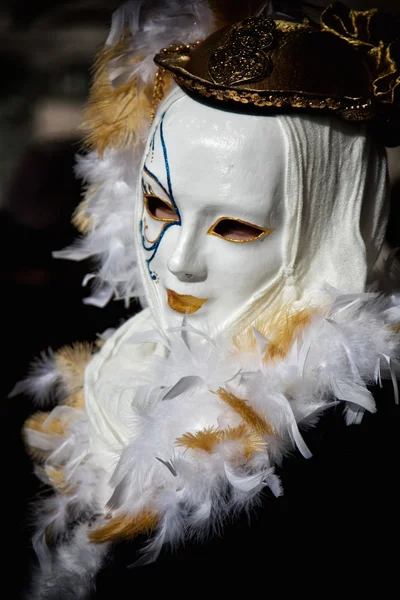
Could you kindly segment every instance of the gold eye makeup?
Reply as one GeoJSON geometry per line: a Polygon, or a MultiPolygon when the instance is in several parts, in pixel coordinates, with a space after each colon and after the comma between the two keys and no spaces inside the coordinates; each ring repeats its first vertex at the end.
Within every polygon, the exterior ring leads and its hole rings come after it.
{"type": "Polygon", "coordinates": [[[151,193],[144,193],[144,202],[147,213],[154,219],[160,221],[168,223],[177,222],[179,221],[179,217],[176,212],[173,206],[165,200],[158,196],[153,193],[150,186],[151,193]]]}
{"type": "Polygon", "coordinates": [[[221,217],[211,226],[207,232],[207,234],[216,236],[234,243],[247,243],[255,241],[267,236],[275,230],[275,228],[263,228],[243,220],[231,217],[221,217]]]}
{"type": "Polygon", "coordinates": [[[154,219],[159,221],[168,222],[177,222],[179,219],[173,207],[164,200],[159,197],[152,195],[144,195],[144,203],[147,211],[150,216],[154,219]]]}

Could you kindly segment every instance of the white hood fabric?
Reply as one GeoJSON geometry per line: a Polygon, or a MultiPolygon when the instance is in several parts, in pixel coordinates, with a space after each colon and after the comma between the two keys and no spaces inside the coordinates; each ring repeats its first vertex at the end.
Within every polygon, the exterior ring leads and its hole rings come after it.
{"type": "MultiPolygon", "coordinates": [[[[285,206],[284,263],[277,277],[272,281],[267,281],[259,293],[251,297],[242,314],[234,316],[234,322],[229,323],[236,331],[254,323],[256,319],[289,303],[293,303],[293,310],[326,303],[326,288],[330,286],[344,294],[358,294],[364,292],[368,277],[382,245],[387,222],[388,185],[385,152],[376,147],[365,131],[361,133],[351,125],[332,118],[293,116],[275,116],[282,128],[287,153],[285,206]]],[[[117,460],[120,449],[135,432],[135,422],[127,418],[136,387],[143,379],[145,368],[157,346],[129,347],[120,341],[156,326],[162,328],[164,324],[154,284],[149,278],[139,234],[135,238],[138,266],[149,309],[129,321],[105,347],[113,347],[112,360],[105,348],[87,368],[85,389],[86,407],[90,420],[91,438],[96,454],[109,465],[117,460]],[[126,372],[129,382],[129,392],[119,393],[116,388],[126,372]]],[[[142,213],[141,184],[138,176],[136,190],[131,189],[130,202],[136,196],[134,231],[138,232],[142,213]]],[[[176,89],[161,106],[149,135],[150,139],[162,116],[171,104],[184,95],[176,89]]],[[[225,113],[209,107],[210,114],[218,112],[217,118],[224,118],[225,113]]],[[[187,98],[188,103],[195,101],[187,98]]]]}

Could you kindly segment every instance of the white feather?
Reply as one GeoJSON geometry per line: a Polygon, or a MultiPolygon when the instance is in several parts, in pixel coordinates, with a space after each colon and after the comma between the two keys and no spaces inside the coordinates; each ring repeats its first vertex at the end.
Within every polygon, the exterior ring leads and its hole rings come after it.
{"type": "MultiPolygon", "coordinates": [[[[131,298],[143,298],[144,292],[140,283],[135,253],[133,220],[135,195],[140,163],[148,133],[148,122],[144,120],[142,130],[139,134],[139,142],[135,149],[117,151],[108,149],[101,160],[95,152],[77,158],[76,173],[88,185],[95,185],[98,189],[88,202],[87,213],[92,218],[91,229],[85,237],[78,239],[71,247],[52,253],[55,258],[79,261],[94,257],[99,265],[94,275],[92,295],[83,302],[102,308],[114,297],[128,303],[131,298]]],[[[111,30],[105,46],[113,45],[120,37],[126,25],[130,28],[132,39],[122,61],[127,66],[121,67],[118,59],[109,65],[110,79],[115,87],[136,77],[138,93],[145,86],[154,81],[157,67],[152,59],[161,48],[177,42],[187,44],[205,37],[215,29],[214,15],[206,1],[189,2],[182,0],[159,1],[155,3],[135,1],[125,2],[114,14],[111,30]],[[133,65],[127,58],[138,53],[144,57],[133,65]]]]}
{"type": "Polygon", "coordinates": [[[385,359],[389,367],[391,377],[393,386],[394,400],[397,405],[399,404],[399,393],[397,380],[395,372],[393,368],[392,361],[391,357],[385,354],[382,355],[385,359]]]}
{"type": "Polygon", "coordinates": [[[224,467],[226,476],[230,484],[235,488],[240,491],[245,492],[249,492],[261,486],[265,485],[264,480],[273,472],[260,473],[244,475],[236,472],[227,464],[225,463],[224,467]]]}
{"type": "MultiPolygon", "coordinates": [[[[176,544],[190,536],[198,537],[219,528],[229,514],[249,508],[257,500],[260,490],[268,485],[275,496],[282,494],[281,484],[274,471],[287,451],[297,447],[306,459],[310,453],[299,431],[299,425],[315,425],[321,411],[342,402],[347,425],[359,423],[365,410],[373,412],[377,409],[367,386],[377,378],[377,364],[382,358],[389,368],[379,370],[382,377],[396,377],[390,367],[399,356],[400,344],[388,325],[394,299],[361,294],[358,298],[338,298],[333,301],[334,311],[313,319],[282,360],[267,363],[263,361],[258,348],[252,353],[241,354],[227,339],[212,341],[203,336],[201,345],[188,344],[184,334],[191,328],[186,324],[169,333],[168,341],[157,333],[147,331],[135,340],[127,335],[128,342],[160,345],[166,352],[156,356],[148,366],[152,373],[151,384],[137,387],[132,396],[131,414],[124,417],[135,422],[135,433],[125,446],[112,476],[96,462],[96,454],[91,454],[88,418],[84,412],[64,407],[55,408],[49,416],[68,424],[68,435],[58,436],[29,431],[31,445],[51,451],[44,467],[63,464],[66,483],[75,491],[69,496],[54,495],[53,503],[42,505],[39,532],[35,542],[42,561],[48,561],[48,553],[43,543],[44,529],[51,524],[60,540],[71,516],[114,514],[131,514],[133,518],[146,508],[160,515],[159,527],[144,549],[137,566],[155,560],[164,544],[176,544]],[[241,442],[234,440],[217,443],[211,452],[195,450],[175,443],[186,433],[195,434],[203,429],[234,428],[243,422],[241,417],[214,392],[221,386],[248,403],[257,414],[268,421],[274,432],[264,436],[265,446],[254,452],[248,462],[239,469],[234,461],[241,442]]],[[[70,559],[69,552],[80,554],[79,546],[68,545],[64,554],[61,546],[57,555],[65,561],[66,569],[75,569],[74,556],[70,559]]],[[[44,481],[49,479],[45,468],[38,473],[44,481]]],[[[94,523],[94,527],[105,523],[101,515],[94,523]]],[[[265,344],[259,337],[258,346],[265,344]]]]}
{"type": "Polygon", "coordinates": [[[76,527],[71,538],[67,543],[59,545],[54,556],[50,559],[46,553],[41,557],[48,561],[46,567],[41,566],[41,570],[37,573],[28,600],[50,600],[54,598],[61,598],[65,600],[85,600],[95,590],[95,577],[103,562],[109,544],[90,544],[88,537],[88,527],[85,523],[76,527]]]}
{"type": "Polygon", "coordinates": [[[20,394],[29,394],[37,405],[44,406],[55,401],[62,393],[61,381],[62,377],[60,370],[56,363],[53,351],[48,349],[48,352],[42,352],[40,356],[31,364],[27,377],[23,380],[17,383],[9,395],[10,398],[20,394]]]}

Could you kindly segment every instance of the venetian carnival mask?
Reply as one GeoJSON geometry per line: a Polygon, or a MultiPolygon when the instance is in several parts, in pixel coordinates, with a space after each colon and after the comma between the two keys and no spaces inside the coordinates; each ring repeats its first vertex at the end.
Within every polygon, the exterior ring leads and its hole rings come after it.
{"type": "Polygon", "coordinates": [[[156,297],[165,325],[181,324],[183,315],[189,315],[191,324],[205,331],[214,331],[243,310],[251,297],[276,277],[282,265],[283,205],[285,163],[286,157],[283,134],[278,122],[272,118],[261,119],[244,115],[230,115],[204,106],[187,98],[180,98],[168,108],[153,131],[142,172],[142,213],[140,233],[146,268],[145,277],[154,286],[156,297]]]}

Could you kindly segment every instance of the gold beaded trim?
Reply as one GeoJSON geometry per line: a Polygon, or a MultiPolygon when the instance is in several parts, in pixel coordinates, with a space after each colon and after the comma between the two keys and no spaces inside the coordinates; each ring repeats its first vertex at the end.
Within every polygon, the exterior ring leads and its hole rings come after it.
{"type": "MultiPolygon", "coordinates": [[[[165,76],[167,73],[166,69],[160,65],[157,71],[154,84],[152,98],[152,110],[150,116],[151,123],[153,123],[157,109],[165,94],[165,76]]],[[[191,50],[195,48],[201,41],[199,40],[194,43],[187,45],[179,45],[177,46],[172,44],[168,47],[162,49],[161,53],[168,53],[189,54],[191,50]]]]}
{"type": "Polygon", "coordinates": [[[163,67],[159,67],[156,73],[155,81],[153,89],[152,100],[152,109],[150,117],[151,124],[153,122],[156,112],[157,108],[159,104],[162,100],[164,96],[165,90],[164,92],[165,78],[165,70],[163,67]]]}
{"type": "Polygon", "coordinates": [[[188,61],[191,48],[201,42],[197,42],[191,46],[172,46],[161,50],[160,54],[155,57],[155,62],[160,66],[165,66],[164,70],[169,72],[179,86],[207,98],[214,98],[219,101],[232,101],[257,107],[284,108],[330,110],[336,112],[344,119],[350,121],[365,121],[373,118],[376,114],[375,107],[371,99],[351,98],[346,99],[324,98],[296,93],[268,92],[248,91],[229,88],[205,81],[186,71],[184,66],[188,61]]]}
{"type": "Polygon", "coordinates": [[[238,91],[230,89],[217,89],[194,80],[189,80],[174,73],[173,77],[180,86],[184,87],[190,91],[198,93],[205,97],[212,97],[222,101],[233,101],[245,104],[249,104],[259,107],[292,108],[309,109],[328,109],[340,113],[343,119],[356,121],[372,119],[375,115],[375,111],[371,101],[369,100],[359,102],[352,99],[349,102],[332,98],[323,99],[316,97],[310,97],[278,93],[265,95],[257,92],[252,92],[238,91]]]}

